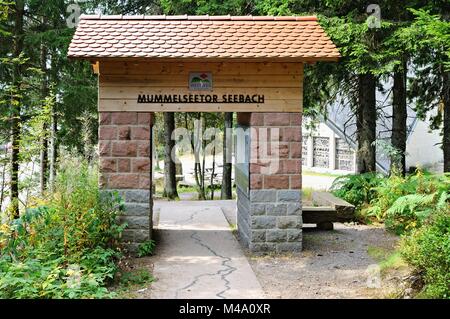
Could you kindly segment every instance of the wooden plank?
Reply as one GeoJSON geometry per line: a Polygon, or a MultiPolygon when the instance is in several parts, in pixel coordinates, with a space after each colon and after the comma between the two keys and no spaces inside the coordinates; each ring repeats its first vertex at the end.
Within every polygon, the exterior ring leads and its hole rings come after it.
{"type": "Polygon", "coordinates": [[[231,112],[302,112],[302,99],[294,100],[285,100],[281,99],[277,100],[265,100],[265,103],[259,104],[253,104],[247,103],[243,104],[239,103],[235,104],[229,103],[212,104],[208,103],[167,103],[157,104],[137,103],[137,99],[105,99],[99,98],[99,111],[108,112],[121,112],[125,111],[144,112],[220,112],[228,111],[231,112]]]}
{"type": "Polygon", "coordinates": [[[302,209],[302,215],[303,223],[306,224],[310,223],[311,224],[316,224],[326,222],[332,222],[337,221],[337,214],[336,212],[333,208],[329,207],[308,207],[304,206],[302,209]]]}
{"type": "MultiPolygon", "coordinates": [[[[259,75],[224,75],[220,74],[216,75],[213,74],[213,88],[224,87],[265,87],[269,88],[288,87],[303,87],[303,79],[302,75],[267,75],[263,76],[259,75]]],[[[181,87],[188,88],[188,75],[108,75],[100,74],[100,85],[106,87],[130,87],[130,86],[181,87]]]]}
{"type": "Polygon", "coordinates": [[[191,72],[213,72],[214,74],[231,75],[243,74],[254,75],[299,75],[303,74],[303,63],[295,62],[278,63],[276,62],[190,62],[145,62],[133,61],[129,62],[117,61],[102,61],[100,68],[101,74],[110,75],[130,74],[141,75],[155,74],[185,75],[191,72]]]}
{"type": "Polygon", "coordinates": [[[355,206],[351,204],[340,198],[339,198],[328,192],[312,192],[312,201],[320,205],[324,205],[329,206],[336,210],[338,218],[342,220],[351,220],[354,216],[355,206]]]}
{"type": "Polygon", "coordinates": [[[225,95],[255,95],[253,94],[264,95],[265,100],[275,100],[279,99],[292,100],[298,100],[302,98],[302,92],[300,88],[255,88],[257,87],[249,88],[215,88],[210,91],[191,91],[187,88],[159,87],[148,87],[144,86],[128,87],[104,87],[102,84],[99,88],[99,96],[103,99],[136,99],[140,94],[151,95],[158,95],[162,94],[171,95],[177,94],[182,96],[191,94],[204,95],[210,95],[214,94],[219,96],[219,98],[225,95]]]}

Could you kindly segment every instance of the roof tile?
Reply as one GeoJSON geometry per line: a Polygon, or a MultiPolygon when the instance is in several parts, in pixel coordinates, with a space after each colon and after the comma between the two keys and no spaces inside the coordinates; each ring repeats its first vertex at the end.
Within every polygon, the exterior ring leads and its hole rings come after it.
{"type": "Polygon", "coordinates": [[[316,17],[230,16],[141,16],[87,16],[83,15],[70,45],[69,52],[69,57],[90,59],[139,57],[146,58],[240,58],[244,59],[267,58],[291,58],[298,59],[335,60],[340,56],[336,47],[325,33],[318,23],[316,17]]]}

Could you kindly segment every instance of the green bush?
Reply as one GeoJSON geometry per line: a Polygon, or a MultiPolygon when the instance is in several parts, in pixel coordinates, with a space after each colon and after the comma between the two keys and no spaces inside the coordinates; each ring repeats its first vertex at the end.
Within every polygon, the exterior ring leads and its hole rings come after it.
{"type": "Polygon", "coordinates": [[[387,227],[395,232],[400,233],[408,229],[420,226],[420,221],[425,216],[433,209],[443,193],[447,193],[450,188],[450,174],[431,174],[426,172],[418,171],[405,177],[394,175],[387,177],[374,173],[369,173],[357,175],[348,175],[337,178],[332,185],[331,189],[335,195],[356,206],[356,210],[359,220],[365,222],[371,221],[386,222],[387,227]]]}
{"type": "Polygon", "coordinates": [[[360,207],[369,202],[374,198],[375,194],[374,188],[380,184],[383,179],[383,175],[376,173],[364,173],[366,174],[348,175],[340,176],[335,179],[330,189],[333,193],[333,194],[358,207],[360,207]]]}
{"type": "Polygon", "coordinates": [[[55,191],[45,199],[36,201],[36,207],[28,209],[20,218],[0,226],[0,298],[97,298],[111,296],[105,286],[114,276],[117,270],[116,262],[121,256],[118,242],[125,225],[117,225],[117,217],[121,210],[122,204],[118,194],[101,194],[98,188],[97,167],[89,167],[85,162],[73,161],[61,163],[61,168],[54,186],[55,191]]]}
{"type": "Polygon", "coordinates": [[[445,298],[450,299],[450,212],[448,208],[444,209],[430,216],[422,227],[413,231],[410,236],[405,236],[401,242],[401,251],[402,257],[422,275],[425,283],[421,296],[432,298],[445,298]]]}

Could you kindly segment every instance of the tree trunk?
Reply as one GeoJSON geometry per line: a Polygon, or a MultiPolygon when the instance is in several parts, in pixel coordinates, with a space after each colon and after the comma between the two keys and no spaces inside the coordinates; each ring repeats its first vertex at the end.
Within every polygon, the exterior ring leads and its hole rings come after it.
{"type": "Polygon", "coordinates": [[[224,115],[225,124],[224,126],[223,149],[223,165],[221,195],[221,199],[232,199],[232,170],[231,153],[232,141],[233,135],[232,137],[231,131],[233,124],[233,112],[225,112],[224,115]]]}
{"type": "Polygon", "coordinates": [[[406,59],[402,59],[402,65],[394,72],[393,95],[392,120],[392,127],[391,144],[396,150],[395,154],[392,154],[391,159],[391,173],[405,175],[406,168],[406,164],[405,160],[406,152],[407,126],[407,99],[406,92],[407,70],[406,59]]]}
{"type": "Polygon", "coordinates": [[[376,170],[376,152],[374,143],[376,139],[376,78],[371,74],[368,73],[359,75],[359,88],[358,86],[359,96],[357,115],[357,138],[358,142],[357,159],[357,167],[358,173],[372,172],[376,170]]]}
{"type": "MultiPolygon", "coordinates": [[[[11,141],[12,145],[11,156],[10,186],[11,208],[12,218],[19,218],[19,168],[20,142],[21,132],[20,128],[21,120],[21,101],[19,95],[20,85],[21,87],[22,69],[20,63],[15,63],[13,73],[13,86],[17,92],[14,93],[11,102],[11,141]]],[[[15,7],[14,40],[13,44],[14,48],[13,57],[18,59],[23,51],[24,42],[23,41],[24,30],[23,26],[24,12],[24,0],[16,0],[15,7]]]]}
{"type": "MultiPolygon", "coordinates": [[[[6,162],[3,162],[2,166],[1,179],[0,177],[1,182],[0,189],[0,213],[2,210],[3,204],[5,192],[5,184],[6,166],[6,162]]],[[[5,152],[6,154],[6,151],[5,152]]]]}
{"type": "MultiPolygon", "coordinates": [[[[55,101],[52,106],[51,115],[50,140],[50,159],[49,180],[50,188],[53,192],[53,186],[56,174],[58,154],[58,150],[57,131],[58,120],[57,105],[58,101],[55,101]]],[[[55,52],[53,52],[51,62],[51,81],[56,84],[58,80],[58,69],[56,60],[57,56],[55,52]]]]}
{"type": "MultiPolygon", "coordinates": [[[[40,163],[40,190],[41,194],[44,194],[47,185],[48,167],[48,123],[44,120],[42,127],[43,134],[41,138],[40,163]]],[[[49,92],[48,88],[47,71],[47,50],[46,46],[44,42],[42,42],[41,47],[41,70],[43,73],[43,78],[41,84],[41,100],[44,105],[49,92]]],[[[46,20],[44,17],[43,24],[45,28],[46,20]]]]}
{"type": "Polygon", "coordinates": [[[57,116],[55,108],[56,106],[54,103],[52,110],[51,130],[50,135],[51,133],[50,140],[50,159],[49,180],[50,188],[53,192],[53,186],[56,174],[58,154],[57,133],[57,116]]]}
{"type": "Polygon", "coordinates": [[[216,151],[215,142],[216,144],[215,135],[214,138],[214,144],[212,152],[212,167],[210,179],[210,186],[211,194],[210,199],[213,200],[214,200],[214,192],[215,194],[214,185],[215,166],[215,159],[216,151]]]}
{"type": "Polygon", "coordinates": [[[164,196],[170,199],[173,199],[178,197],[176,185],[176,167],[174,162],[171,157],[172,150],[176,144],[172,139],[172,133],[175,128],[174,112],[164,112],[164,124],[165,130],[164,134],[165,144],[164,174],[165,178],[164,179],[165,183],[164,188],[164,196]]]}
{"type": "Polygon", "coordinates": [[[450,172],[450,72],[444,72],[443,77],[443,97],[442,101],[443,105],[443,142],[444,164],[444,172],[450,172]]]}

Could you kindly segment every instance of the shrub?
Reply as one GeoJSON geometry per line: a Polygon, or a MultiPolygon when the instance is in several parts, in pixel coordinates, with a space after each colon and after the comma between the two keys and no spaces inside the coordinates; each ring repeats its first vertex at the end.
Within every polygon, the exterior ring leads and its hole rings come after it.
{"type": "Polygon", "coordinates": [[[153,254],[154,250],[156,244],[154,240],[147,240],[139,245],[138,248],[138,256],[141,257],[148,256],[153,254]]]}
{"type": "Polygon", "coordinates": [[[118,240],[125,225],[117,225],[117,217],[121,210],[121,201],[117,194],[101,195],[98,186],[97,169],[83,162],[73,161],[63,163],[54,186],[55,192],[43,200],[39,200],[39,205],[28,209],[20,218],[0,226],[0,298],[89,298],[106,297],[110,295],[105,286],[117,271],[116,262],[121,256],[118,240]]]}
{"type": "Polygon", "coordinates": [[[399,235],[410,230],[421,227],[424,220],[434,213],[437,213],[448,210],[448,205],[447,201],[450,197],[445,191],[440,194],[436,192],[428,195],[420,194],[412,194],[403,196],[398,198],[386,212],[385,227],[399,235]]]}
{"type": "Polygon", "coordinates": [[[330,189],[333,193],[333,194],[358,207],[370,202],[374,197],[375,193],[373,188],[377,186],[383,181],[383,175],[376,173],[364,173],[366,174],[350,175],[346,175],[338,177],[334,181],[330,189]]]}
{"type": "Polygon", "coordinates": [[[434,298],[445,298],[450,299],[450,212],[448,206],[447,208],[432,215],[426,221],[424,226],[413,231],[410,236],[406,236],[402,239],[400,248],[402,257],[420,273],[423,277],[425,285],[420,296],[434,298]]]}

